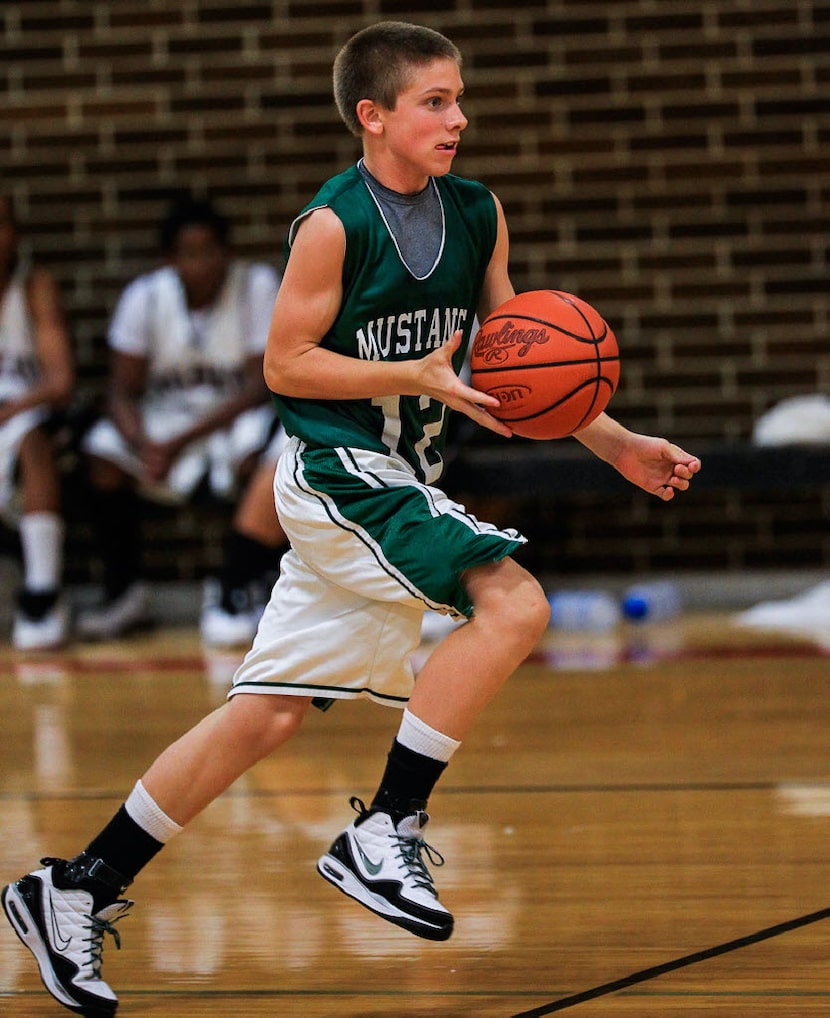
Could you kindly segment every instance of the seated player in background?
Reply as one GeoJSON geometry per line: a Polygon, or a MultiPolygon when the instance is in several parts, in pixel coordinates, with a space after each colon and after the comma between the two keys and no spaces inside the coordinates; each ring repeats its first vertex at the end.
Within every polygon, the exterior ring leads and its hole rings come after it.
{"type": "Polygon", "coordinates": [[[13,623],[12,644],[19,650],[45,650],[63,645],[69,628],[68,606],[61,592],[65,527],[61,509],[61,484],[52,438],[44,426],[54,411],[64,408],[70,399],[75,379],[70,341],[58,287],[52,275],[43,267],[31,264],[20,253],[20,238],[11,196],[0,192],[0,514],[6,523],[19,531],[22,566],[22,582],[13,623]]]}
{"type": "Polygon", "coordinates": [[[269,264],[244,262],[231,252],[228,221],[209,202],[187,198],[175,203],[161,223],[160,240],[167,264],[132,281],[122,292],[108,331],[111,360],[106,417],[98,421],[84,438],[91,490],[90,510],[103,565],[103,604],[79,614],[78,635],[85,639],[111,639],[151,622],[148,590],[144,581],[141,542],[141,497],[181,505],[205,485],[214,497],[236,499],[241,472],[265,446],[274,418],[262,376],[262,359],[271,312],[279,285],[279,275],[269,264]]]}

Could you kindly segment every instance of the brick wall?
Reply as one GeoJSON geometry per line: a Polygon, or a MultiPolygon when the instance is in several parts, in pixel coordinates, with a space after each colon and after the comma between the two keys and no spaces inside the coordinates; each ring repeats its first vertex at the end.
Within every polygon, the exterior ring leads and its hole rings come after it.
{"type": "MultiPolygon", "coordinates": [[[[0,161],[36,254],[59,276],[69,311],[80,371],[79,400],[100,394],[105,366],[104,331],[117,294],[128,279],[154,262],[156,222],[172,193],[185,187],[213,194],[235,222],[235,241],[244,254],[277,262],[286,225],[322,180],[354,158],[358,150],[336,118],[330,96],[330,62],[351,32],[381,17],[419,20],[448,33],[464,50],[469,126],[456,170],[490,184],[505,205],[512,232],[512,271],[517,290],[553,286],[579,293],[599,306],[622,340],[623,376],[613,413],[633,428],[666,433],[686,443],[746,438],[757,415],[785,395],[830,390],[828,267],[830,4],[821,0],[526,0],[450,0],[443,4],[373,0],[221,2],[209,0],[118,0],[112,3],[24,0],[0,6],[0,161]]],[[[600,502],[522,507],[531,530],[567,529],[570,550],[557,562],[573,570],[691,565],[689,547],[706,566],[816,565],[830,558],[825,531],[830,496],[826,492],[689,498],[669,511],[638,499],[608,508],[600,502]],[[618,548],[625,533],[644,535],[634,562],[618,548]]],[[[206,542],[197,522],[153,520],[159,575],[198,573],[206,542]]],[[[72,575],[84,576],[87,534],[79,517],[71,544],[72,575]]],[[[536,544],[546,566],[554,554],[536,544]]]]}

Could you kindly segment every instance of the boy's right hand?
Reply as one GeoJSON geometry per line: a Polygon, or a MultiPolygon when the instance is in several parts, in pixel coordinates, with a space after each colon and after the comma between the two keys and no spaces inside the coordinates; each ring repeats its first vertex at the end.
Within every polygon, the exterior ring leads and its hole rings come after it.
{"type": "Polygon", "coordinates": [[[499,399],[467,385],[457,375],[452,364],[453,356],[460,346],[462,333],[458,330],[446,344],[415,363],[418,365],[422,386],[421,391],[454,409],[463,413],[477,423],[504,437],[511,437],[513,433],[508,426],[488,412],[487,407],[499,407],[499,399]]]}

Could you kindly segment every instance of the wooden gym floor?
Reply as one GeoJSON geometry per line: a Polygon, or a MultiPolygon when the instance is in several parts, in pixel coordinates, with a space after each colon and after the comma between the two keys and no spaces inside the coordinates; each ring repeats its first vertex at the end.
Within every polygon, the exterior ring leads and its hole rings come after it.
{"type": "MultiPolygon", "coordinates": [[[[487,711],[449,769],[432,800],[429,839],[446,856],[446,866],[433,871],[444,902],[456,915],[456,934],[446,945],[424,942],[383,922],[339,894],[315,874],[315,860],[350,818],[349,795],[371,796],[396,725],[398,712],[369,704],[337,704],[326,716],[317,713],[282,753],[256,767],[164,850],[131,889],[139,904],[121,925],[122,951],[106,938],[104,975],[120,995],[122,1016],[420,1016],[506,1018],[568,1011],[582,1018],[718,1015],[727,1018],[830,1015],[830,651],[806,639],[735,629],[723,618],[692,616],[660,625],[586,639],[551,633],[487,711]]],[[[204,655],[191,630],[168,630],[130,641],[28,659],[0,649],[0,709],[5,723],[0,755],[0,884],[31,870],[42,855],[74,855],[112,814],[156,752],[221,700],[237,654],[204,655]]],[[[66,1013],[42,990],[30,955],[3,922],[0,934],[0,1012],[4,1018],[40,1018],[66,1013]]]]}

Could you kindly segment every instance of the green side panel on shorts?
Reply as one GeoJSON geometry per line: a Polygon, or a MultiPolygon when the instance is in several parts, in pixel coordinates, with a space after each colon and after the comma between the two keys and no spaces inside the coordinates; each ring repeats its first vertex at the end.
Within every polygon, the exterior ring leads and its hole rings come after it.
{"type": "Polygon", "coordinates": [[[305,479],[310,487],[329,496],[337,510],[332,521],[366,536],[364,542],[381,565],[402,574],[414,590],[437,604],[451,606],[466,616],[473,615],[473,605],[461,580],[461,574],[471,567],[497,561],[510,555],[525,542],[518,534],[515,540],[501,532],[486,532],[461,519],[456,515],[436,513],[430,501],[429,491],[417,485],[375,486],[345,469],[336,451],[327,449],[305,450],[302,455],[305,479]]]}

